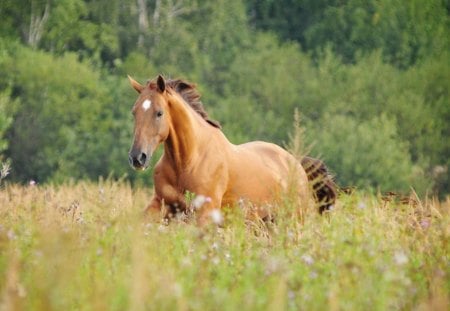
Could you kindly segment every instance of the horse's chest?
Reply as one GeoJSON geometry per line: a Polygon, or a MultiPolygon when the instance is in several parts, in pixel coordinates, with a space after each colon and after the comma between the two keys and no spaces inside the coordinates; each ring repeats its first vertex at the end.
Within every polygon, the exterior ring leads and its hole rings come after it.
{"type": "Polygon", "coordinates": [[[189,191],[198,194],[207,194],[211,192],[215,192],[216,188],[222,184],[226,183],[227,178],[227,174],[223,166],[224,165],[213,165],[215,166],[202,165],[200,164],[186,170],[178,175],[177,182],[177,187],[185,191],[189,191]]]}
{"type": "Polygon", "coordinates": [[[190,171],[185,171],[177,176],[175,186],[182,191],[187,191],[194,192],[206,182],[208,182],[208,176],[200,175],[190,171]]]}

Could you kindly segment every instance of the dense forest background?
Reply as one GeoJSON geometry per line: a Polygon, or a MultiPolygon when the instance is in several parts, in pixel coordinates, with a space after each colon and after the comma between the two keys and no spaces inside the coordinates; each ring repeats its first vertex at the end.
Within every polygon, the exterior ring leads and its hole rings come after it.
{"type": "Polygon", "coordinates": [[[127,73],[142,82],[161,73],[168,77],[182,77],[196,83],[203,95],[203,101],[209,114],[222,123],[225,134],[235,143],[258,139],[286,145],[293,130],[295,110],[299,111],[304,132],[304,144],[312,155],[322,158],[336,175],[339,184],[371,189],[407,191],[412,187],[420,194],[449,194],[450,134],[450,108],[449,97],[450,75],[450,2],[446,0],[213,0],[0,0],[0,161],[11,163],[11,180],[21,182],[36,181],[40,183],[84,179],[96,179],[100,176],[123,177],[135,182],[150,183],[149,174],[136,174],[128,167],[127,154],[132,138],[131,107],[136,97],[126,78],[127,73]]]}

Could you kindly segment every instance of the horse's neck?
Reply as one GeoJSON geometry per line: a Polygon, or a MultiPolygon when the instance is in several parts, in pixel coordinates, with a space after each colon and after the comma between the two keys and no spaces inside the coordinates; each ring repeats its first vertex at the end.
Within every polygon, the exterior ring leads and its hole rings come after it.
{"type": "Polygon", "coordinates": [[[199,145],[199,138],[202,137],[201,132],[202,129],[198,119],[193,111],[190,111],[186,104],[179,102],[173,102],[171,109],[171,123],[168,137],[165,143],[165,152],[169,160],[173,162],[173,164],[177,169],[181,169],[190,163],[199,145]]]}

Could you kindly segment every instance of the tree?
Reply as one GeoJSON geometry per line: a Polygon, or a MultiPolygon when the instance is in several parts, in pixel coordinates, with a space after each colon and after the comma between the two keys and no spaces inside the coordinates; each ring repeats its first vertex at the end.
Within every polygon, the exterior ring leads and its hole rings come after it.
{"type": "Polygon", "coordinates": [[[327,115],[324,119],[320,131],[315,131],[314,141],[316,146],[320,146],[321,154],[326,163],[335,173],[339,184],[347,186],[351,185],[366,188],[376,187],[382,191],[390,191],[394,190],[409,191],[410,186],[414,187],[419,193],[423,194],[430,183],[423,180],[423,171],[412,163],[408,150],[408,144],[399,138],[395,122],[384,115],[374,117],[367,121],[358,121],[351,117],[345,116],[335,116],[327,115]]]}
{"type": "Polygon", "coordinates": [[[448,27],[449,19],[445,1],[439,0],[424,1],[418,0],[405,1],[401,0],[388,0],[376,1],[358,0],[342,1],[334,0],[272,1],[268,0],[262,1],[247,0],[247,4],[252,24],[261,29],[275,31],[283,38],[298,41],[305,50],[315,52],[319,51],[327,46],[331,46],[333,51],[342,57],[346,63],[354,63],[359,53],[370,53],[378,49],[382,49],[385,60],[401,68],[406,68],[432,54],[440,54],[448,49],[450,36],[448,27]]]}
{"type": "Polygon", "coordinates": [[[300,102],[301,90],[304,80],[309,78],[311,68],[309,58],[300,52],[298,45],[294,43],[281,43],[275,36],[261,33],[254,36],[251,48],[243,50],[237,58],[229,65],[229,77],[227,82],[224,86],[224,96],[214,108],[223,123],[225,132],[236,137],[236,141],[243,141],[253,139],[260,139],[274,141],[281,144],[287,140],[289,130],[292,126],[294,109],[299,107],[302,109],[300,102]]]}
{"type": "Polygon", "coordinates": [[[8,135],[8,140],[16,142],[9,146],[7,154],[12,160],[12,177],[18,180],[34,179],[40,181],[51,179],[62,180],[69,177],[78,178],[86,177],[95,178],[96,176],[109,174],[108,162],[109,153],[116,139],[107,133],[111,130],[111,110],[106,106],[112,102],[101,83],[99,75],[86,63],[80,63],[75,54],[66,54],[62,57],[54,57],[44,53],[21,48],[10,57],[10,61],[2,64],[2,72],[12,72],[12,98],[20,98],[20,104],[8,135]]]}
{"type": "Polygon", "coordinates": [[[11,125],[13,121],[13,112],[16,104],[10,100],[10,90],[6,90],[0,93],[0,163],[5,160],[3,154],[8,147],[9,143],[5,136],[7,131],[11,125]]]}

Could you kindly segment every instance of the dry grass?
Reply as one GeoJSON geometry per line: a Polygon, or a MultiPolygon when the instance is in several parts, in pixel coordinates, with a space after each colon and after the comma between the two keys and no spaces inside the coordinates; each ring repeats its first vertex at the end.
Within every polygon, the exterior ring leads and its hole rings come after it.
{"type": "MultiPolygon", "coordinates": [[[[294,310],[449,310],[450,284],[450,202],[440,203],[433,200],[422,202],[414,198],[405,202],[357,193],[342,196],[334,210],[322,217],[314,213],[307,214],[303,224],[291,218],[280,215],[275,223],[269,225],[244,221],[242,210],[225,211],[225,227],[200,229],[191,221],[174,220],[169,226],[144,221],[140,213],[151,195],[145,190],[132,188],[126,183],[102,181],[96,184],[81,183],[58,186],[4,186],[0,191],[0,310],[7,310],[294,310]]],[[[280,210],[291,208],[288,201],[280,210]]]]}

